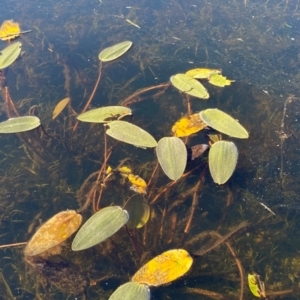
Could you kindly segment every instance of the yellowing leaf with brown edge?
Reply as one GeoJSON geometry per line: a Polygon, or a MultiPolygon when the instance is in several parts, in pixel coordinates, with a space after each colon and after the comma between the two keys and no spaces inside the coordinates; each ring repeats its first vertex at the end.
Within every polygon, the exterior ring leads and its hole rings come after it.
{"type": "Polygon", "coordinates": [[[68,97],[66,98],[65,98],[58,103],[55,107],[53,113],[52,119],[55,119],[62,111],[68,104],[70,100],[70,98],[68,97]]]}
{"type": "Polygon", "coordinates": [[[185,74],[193,78],[198,79],[207,79],[213,74],[221,74],[222,71],[218,69],[200,68],[194,68],[196,69],[192,69],[186,72],[185,74]]]}
{"type": "Polygon", "coordinates": [[[64,241],[69,237],[78,229],[81,224],[82,220],[82,216],[74,210],[66,210],[68,211],[63,211],[55,215],[40,227],[33,236],[27,244],[24,252],[25,256],[29,257],[39,255],[46,251],[47,251],[56,246],[64,241]]]}
{"type": "Polygon", "coordinates": [[[150,286],[158,286],[166,284],[171,282],[177,279],[182,276],[187,272],[188,272],[193,263],[193,259],[187,251],[183,249],[174,249],[165,252],[157,256],[151,260],[136,272],[131,281],[136,282],[150,286]]]}
{"type": "Polygon", "coordinates": [[[188,116],[186,116],[177,121],[173,126],[172,129],[174,136],[179,137],[185,137],[195,133],[207,127],[207,123],[203,122],[199,115],[199,113],[188,116]]]}
{"type": "Polygon", "coordinates": [[[146,183],[144,179],[143,179],[137,175],[131,174],[129,174],[127,178],[129,178],[128,179],[132,185],[130,188],[132,190],[139,194],[146,194],[147,183],[146,183]]]}
{"type": "Polygon", "coordinates": [[[21,30],[18,22],[13,22],[13,20],[7,20],[3,22],[0,28],[0,39],[5,41],[8,40],[8,41],[13,39],[19,36],[21,32],[21,30]]]}
{"type": "Polygon", "coordinates": [[[231,85],[231,82],[233,82],[236,80],[230,80],[228,79],[224,76],[214,73],[216,74],[211,74],[208,79],[209,79],[209,83],[219,87],[222,87],[231,85]]]}

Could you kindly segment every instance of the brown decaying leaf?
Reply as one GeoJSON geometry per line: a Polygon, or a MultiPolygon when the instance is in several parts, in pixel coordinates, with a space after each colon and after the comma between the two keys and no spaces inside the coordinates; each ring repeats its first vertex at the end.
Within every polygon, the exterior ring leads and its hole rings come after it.
{"type": "MultiPolygon", "coordinates": [[[[69,237],[78,229],[81,224],[82,220],[82,216],[72,209],[67,211],[63,211],[57,214],[50,219],[39,228],[27,244],[24,253],[27,257],[33,256],[40,255],[44,252],[49,250],[57,246],[64,241],[69,237]]],[[[59,253],[59,250],[50,253],[49,251],[49,255],[51,255],[59,253]]]]}
{"type": "Polygon", "coordinates": [[[192,160],[193,160],[198,157],[202,155],[209,147],[207,144],[198,144],[191,147],[192,154],[191,159],[192,160]]]}

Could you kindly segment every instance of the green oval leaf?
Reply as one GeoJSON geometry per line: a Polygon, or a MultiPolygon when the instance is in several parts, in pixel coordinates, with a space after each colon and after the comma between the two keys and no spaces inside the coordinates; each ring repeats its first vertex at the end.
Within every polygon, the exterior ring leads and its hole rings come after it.
{"type": "Polygon", "coordinates": [[[109,300],[136,300],[134,299],[143,300],[150,300],[150,290],[148,286],[146,285],[135,282],[128,282],[118,287],[110,297],[109,300]]]}
{"type": "Polygon", "coordinates": [[[143,196],[139,195],[135,195],[128,199],[128,200],[125,205],[124,208],[129,214],[129,219],[126,225],[127,225],[128,228],[140,228],[144,226],[148,221],[150,216],[150,207],[147,201],[143,196]]]}
{"type": "Polygon", "coordinates": [[[91,217],[87,220],[77,233],[72,243],[71,247],[73,251],[77,251],[86,249],[98,244],[114,234],[116,232],[124,225],[125,225],[129,218],[128,212],[124,210],[117,206],[111,206],[102,209],[96,213],[91,217]]]}
{"type": "Polygon", "coordinates": [[[117,120],[119,121],[113,121],[109,123],[108,124],[109,128],[106,132],[108,135],[118,140],[126,143],[131,144],[137,147],[146,148],[152,148],[157,146],[157,143],[155,139],[147,132],[141,128],[135,125],[125,121],[121,121],[117,120]]]}
{"type": "Polygon", "coordinates": [[[18,57],[20,55],[21,51],[22,44],[20,42],[17,42],[13,43],[8,46],[1,51],[0,52],[0,69],[2,69],[6,68],[12,64],[18,57]]]}
{"type": "Polygon", "coordinates": [[[19,133],[28,131],[36,128],[40,126],[41,124],[40,120],[38,117],[34,116],[23,116],[21,117],[11,118],[6,121],[0,123],[0,133],[6,133],[4,134],[13,133],[19,133]]]}
{"type": "Polygon", "coordinates": [[[123,106],[106,106],[108,107],[103,107],[87,111],[77,116],[78,120],[83,122],[100,123],[107,123],[117,119],[119,119],[125,116],[129,115],[133,114],[132,113],[131,109],[128,108],[123,106]]]}
{"type": "Polygon", "coordinates": [[[185,74],[176,74],[171,77],[170,80],[173,86],[180,90],[180,91],[195,97],[202,99],[207,99],[209,98],[209,94],[206,89],[200,82],[193,78],[185,74]]]}
{"type": "Polygon", "coordinates": [[[247,131],[238,121],[234,119],[229,115],[222,111],[218,109],[207,109],[205,110],[200,112],[200,117],[207,125],[216,130],[220,132],[228,135],[232,137],[241,138],[248,138],[249,136],[248,132],[247,131]]]}
{"type": "Polygon", "coordinates": [[[210,173],[215,183],[220,184],[226,183],[232,175],[235,169],[237,162],[238,156],[238,152],[237,148],[233,142],[225,141],[219,141],[214,143],[211,148],[209,152],[209,157],[208,157],[210,173]]]}
{"type": "Polygon", "coordinates": [[[100,52],[99,57],[98,55],[99,59],[100,60],[104,62],[111,61],[118,58],[124,54],[126,52],[127,52],[132,45],[132,42],[130,41],[125,41],[120,43],[119,43],[107,48],[100,52]]]}
{"type": "Polygon", "coordinates": [[[160,165],[167,176],[172,180],[176,180],[180,178],[184,172],[186,166],[187,160],[187,150],[185,145],[182,140],[177,137],[163,137],[158,143],[156,150],[157,157],[160,165]]]}

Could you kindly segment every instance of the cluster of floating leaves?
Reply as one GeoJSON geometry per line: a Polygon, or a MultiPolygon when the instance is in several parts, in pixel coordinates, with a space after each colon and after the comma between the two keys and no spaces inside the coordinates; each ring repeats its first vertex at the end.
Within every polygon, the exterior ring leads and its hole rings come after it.
{"type": "MultiPolygon", "coordinates": [[[[111,206],[103,208],[91,216],[78,231],[82,221],[82,216],[73,210],[58,213],[40,227],[27,244],[24,252],[26,259],[33,262],[37,257],[45,259],[54,254],[59,254],[61,244],[78,230],[72,242],[71,249],[77,251],[88,249],[106,240],[126,225],[129,228],[140,228],[146,224],[150,216],[150,210],[149,205],[143,197],[146,192],[147,184],[144,179],[133,173],[130,168],[121,167],[116,170],[108,167],[105,175],[110,176],[117,172],[130,182],[132,190],[138,194],[128,200],[123,208],[118,206],[111,206]]],[[[103,124],[106,128],[105,134],[119,141],[141,148],[154,148],[160,166],[168,178],[175,181],[181,178],[186,168],[188,157],[187,147],[180,137],[186,137],[196,133],[208,127],[231,137],[246,139],[249,134],[240,123],[224,112],[217,109],[206,109],[195,114],[183,117],[172,126],[173,137],[162,137],[157,143],[155,138],[141,127],[121,119],[132,114],[131,110],[127,107],[121,106],[108,106],[86,111],[77,116],[77,121],[103,124]]],[[[162,285],[171,282],[184,275],[192,267],[193,259],[185,249],[174,249],[165,252],[151,260],[136,272],[129,283],[122,285],[111,295],[110,299],[150,299],[150,292],[149,287],[162,285]]],[[[201,99],[209,99],[209,94],[207,90],[199,80],[206,80],[210,83],[219,87],[230,85],[232,81],[221,75],[221,70],[209,69],[193,69],[185,73],[173,75],[170,80],[173,86],[182,92],[201,99]]],[[[212,143],[208,158],[210,172],[215,182],[219,184],[225,183],[231,176],[235,169],[239,152],[232,141],[215,140],[211,139],[212,143]]],[[[0,133],[19,133],[35,129],[41,125],[40,119],[34,116],[20,116],[0,123],[0,133]]],[[[115,60],[129,50],[132,45],[131,41],[126,41],[100,51],[99,60],[105,62],[115,60]]],[[[0,69],[7,68],[17,59],[21,51],[21,43],[16,42],[3,49],[0,56],[0,69]]],[[[53,120],[57,117],[70,102],[70,98],[65,98],[58,103],[53,112],[53,120]]],[[[17,33],[13,34],[13,29],[6,29],[5,25],[3,30],[0,29],[0,38],[17,37],[17,33]]],[[[200,153],[199,149],[195,151],[194,160],[200,153]]],[[[208,148],[208,144],[200,147],[204,151],[208,148]]]]}

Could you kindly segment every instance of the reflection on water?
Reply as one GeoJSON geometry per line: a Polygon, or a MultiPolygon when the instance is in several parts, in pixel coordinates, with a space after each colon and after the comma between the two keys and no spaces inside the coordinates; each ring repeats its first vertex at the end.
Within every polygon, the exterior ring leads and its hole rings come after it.
{"type": "MultiPolygon", "coordinates": [[[[151,258],[165,250],[181,247],[196,252],[211,246],[214,240],[208,236],[199,238],[197,246],[188,248],[191,240],[206,230],[216,231],[223,236],[230,235],[229,243],[235,252],[233,256],[224,243],[195,262],[190,272],[183,278],[168,286],[153,289],[152,299],[214,299],[212,292],[220,294],[221,299],[240,299],[241,279],[235,254],[246,273],[257,272],[265,283],[267,294],[282,293],[282,299],[298,299],[299,269],[299,212],[296,208],[299,201],[299,85],[300,14],[299,1],[239,1],[159,1],[84,1],[27,1],[3,0],[1,6],[1,20],[13,19],[21,24],[21,29],[33,31],[20,37],[25,53],[7,72],[6,77],[10,94],[20,115],[35,114],[41,119],[44,129],[57,140],[51,139],[40,129],[28,133],[0,136],[0,199],[1,245],[28,241],[39,225],[58,212],[82,207],[95,181],[95,175],[103,163],[104,143],[102,125],[91,125],[80,123],[74,134],[75,115],[81,111],[92,92],[98,73],[98,53],[104,48],[125,40],[133,41],[134,46],[126,55],[114,62],[104,64],[101,81],[91,106],[117,105],[140,88],[166,83],[172,74],[183,73],[192,68],[203,67],[222,69],[228,78],[237,80],[230,87],[220,88],[205,84],[211,95],[209,100],[190,99],[192,112],[218,107],[238,119],[251,132],[248,140],[234,140],[239,150],[239,161],[233,177],[227,184],[220,186],[214,184],[206,168],[207,154],[188,165],[188,170],[201,166],[165,191],[166,185],[170,182],[159,170],[153,178],[147,197],[152,206],[151,220],[146,227],[138,230],[136,234],[143,253],[139,258],[125,230],[121,230],[109,240],[91,249],[74,253],[70,249],[70,241],[63,247],[61,256],[39,263],[40,270],[24,262],[22,247],[0,249],[0,299],[75,299],[74,284],[87,283],[87,299],[107,299],[120,284],[127,282],[137,269],[151,258]],[[51,119],[54,106],[67,95],[71,97],[73,105],[55,120],[51,119]],[[231,236],[233,230],[245,220],[251,225],[231,236]],[[259,202],[275,210],[276,216],[271,215],[259,202]],[[287,205],[289,209],[276,208],[278,204],[287,205]],[[59,280],[55,269],[67,281],[59,280]]],[[[136,101],[130,105],[134,113],[132,122],[142,127],[158,139],[171,135],[171,127],[187,110],[185,98],[171,87],[159,95],[136,101]]],[[[156,163],[153,151],[118,144],[109,158],[109,164],[116,168],[124,158],[137,174],[149,181],[156,163]]],[[[118,179],[107,183],[102,195],[101,206],[122,205],[134,193],[118,179]]],[[[205,134],[191,136],[187,142],[189,147],[204,142],[205,134]]],[[[5,103],[5,90],[1,90],[4,100],[0,106],[0,121],[8,119],[5,103]]],[[[85,220],[91,216],[92,208],[90,204],[83,214],[85,220]]],[[[245,282],[244,299],[253,299],[245,282]]],[[[108,139],[108,148],[114,145],[114,140],[108,139]]],[[[7,43],[0,42],[1,50],[7,43]]],[[[98,197],[100,188],[94,191],[98,197]]]]}

